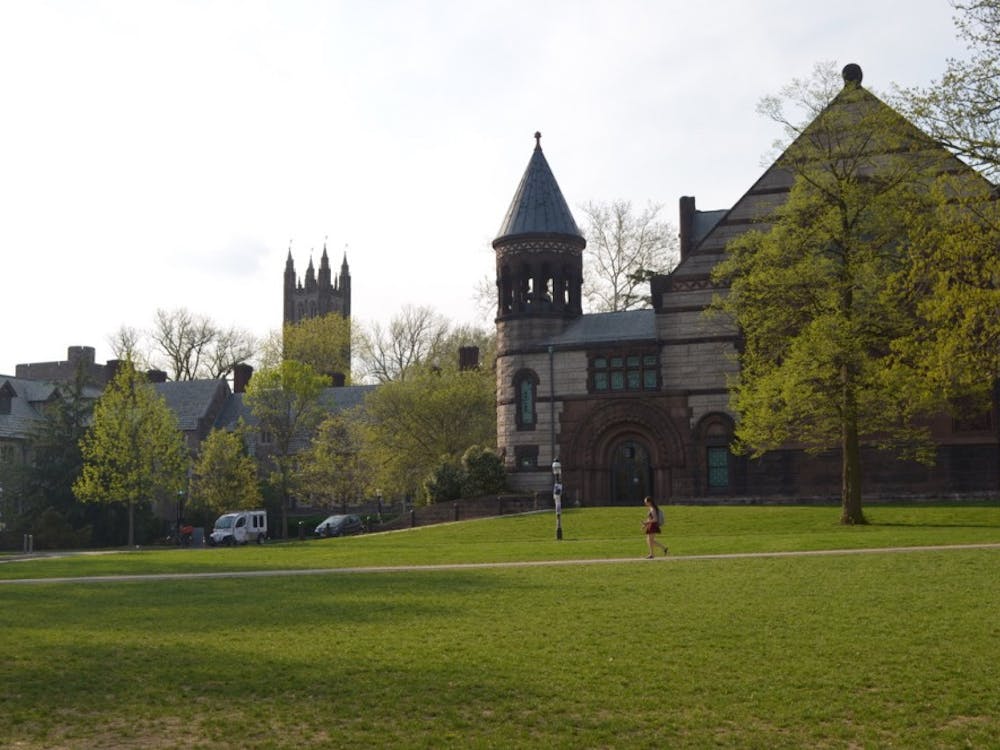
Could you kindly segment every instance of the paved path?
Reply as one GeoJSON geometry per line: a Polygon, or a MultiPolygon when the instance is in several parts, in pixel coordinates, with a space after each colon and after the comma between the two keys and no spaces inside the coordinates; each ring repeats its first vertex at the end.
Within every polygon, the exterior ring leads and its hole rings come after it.
{"type": "Polygon", "coordinates": [[[201,579],[274,577],[281,576],[324,575],[402,572],[412,572],[501,568],[516,568],[576,565],[682,563],[699,561],[750,558],[770,558],[927,552],[982,549],[1000,550],[1000,543],[983,543],[981,544],[944,545],[798,551],[711,554],[657,557],[652,560],[637,557],[569,560],[479,563],[464,563],[392,566],[375,566],[311,569],[291,569],[215,572],[113,575],[15,579],[0,580],[0,585],[126,582],[201,579]]]}

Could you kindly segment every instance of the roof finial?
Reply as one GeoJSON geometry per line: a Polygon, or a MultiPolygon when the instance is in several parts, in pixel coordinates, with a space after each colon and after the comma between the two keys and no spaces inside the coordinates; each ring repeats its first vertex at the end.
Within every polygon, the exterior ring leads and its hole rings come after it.
{"type": "Polygon", "coordinates": [[[540,149],[540,143],[541,135],[540,131],[536,131],[534,135],[534,137],[536,141],[536,149],[540,149]]]}
{"type": "Polygon", "coordinates": [[[861,84],[863,77],[863,73],[861,67],[855,63],[849,63],[842,69],[842,75],[845,85],[849,83],[853,83],[857,85],[861,84]]]}

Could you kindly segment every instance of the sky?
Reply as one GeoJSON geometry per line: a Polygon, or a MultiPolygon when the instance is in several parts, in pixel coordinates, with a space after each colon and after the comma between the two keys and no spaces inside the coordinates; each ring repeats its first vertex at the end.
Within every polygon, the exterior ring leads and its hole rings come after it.
{"type": "Polygon", "coordinates": [[[861,64],[865,86],[879,94],[897,85],[928,85],[944,71],[946,57],[963,57],[947,0],[841,0],[824,4],[794,0],[544,0],[273,0],[0,0],[0,373],[13,375],[17,363],[63,360],[69,346],[93,346],[99,363],[113,357],[109,341],[121,326],[148,330],[158,309],[187,311],[262,336],[281,327],[283,270],[290,250],[300,277],[326,246],[335,274],[346,252],[352,279],[353,318],[362,325],[389,321],[406,305],[430,307],[454,322],[492,326],[475,301],[476,286],[494,276],[493,241],[533,150],[535,130],[561,190],[582,227],[582,204],[628,199],[637,208],[662,204],[660,217],[676,225],[678,199],[693,194],[700,209],[729,208],[759,176],[780,129],[754,111],[758,101],[826,61],[861,64]]]}

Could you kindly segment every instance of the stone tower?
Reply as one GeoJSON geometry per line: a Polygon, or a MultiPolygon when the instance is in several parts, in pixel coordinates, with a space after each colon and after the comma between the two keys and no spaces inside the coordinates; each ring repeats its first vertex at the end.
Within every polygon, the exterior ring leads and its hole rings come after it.
{"type": "Polygon", "coordinates": [[[284,273],[284,300],[283,323],[295,323],[307,318],[320,317],[332,312],[337,312],[346,317],[350,317],[351,307],[351,279],[345,252],[339,276],[333,279],[326,248],[324,244],[318,275],[315,271],[311,257],[303,282],[297,278],[290,249],[284,273]]]}
{"type": "MultiPolygon", "coordinates": [[[[290,249],[284,272],[284,300],[283,325],[295,324],[307,319],[322,317],[332,313],[338,313],[349,320],[351,313],[351,278],[345,252],[338,278],[333,279],[326,247],[324,243],[318,275],[315,271],[311,257],[303,281],[297,278],[290,249]]],[[[348,372],[325,372],[330,377],[334,386],[343,386],[347,382],[348,372]]],[[[350,363],[351,357],[349,340],[343,353],[344,361],[350,363]]]]}
{"type": "Polygon", "coordinates": [[[587,243],[576,224],[540,146],[541,133],[535,133],[536,146],[495,240],[497,301],[497,394],[498,442],[515,487],[537,489],[551,483],[550,467],[558,455],[557,420],[562,404],[556,400],[558,391],[553,363],[556,338],[582,314],[583,251],[587,243]]]}

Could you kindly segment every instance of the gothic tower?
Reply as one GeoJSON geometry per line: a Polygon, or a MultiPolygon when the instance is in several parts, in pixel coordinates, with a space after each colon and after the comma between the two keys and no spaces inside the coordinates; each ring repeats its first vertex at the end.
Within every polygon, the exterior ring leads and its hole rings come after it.
{"type": "MultiPolygon", "coordinates": [[[[284,275],[284,300],[283,325],[295,324],[307,319],[321,317],[335,312],[349,319],[351,312],[351,279],[345,252],[339,276],[333,278],[325,243],[317,275],[311,257],[303,281],[298,280],[290,249],[287,257],[284,275]]],[[[347,381],[345,372],[328,372],[334,385],[341,386],[347,381]]],[[[345,362],[350,362],[351,356],[349,341],[343,354],[345,362]]]]}
{"type": "Polygon", "coordinates": [[[497,316],[497,395],[498,447],[503,451],[513,487],[536,490],[551,482],[549,467],[558,455],[557,420],[563,404],[557,401],[558,391],[554,362],[560,334],[582,314],[583,251],[587,243],[576,224],[540,146],[541,133],[535,133],[536,146],[493,244],[496,256],[497,316]]]}
{"type": "Polygon", "coordinates": [[[307,318],[320,317],[332,312],[337,312],[346,317],[350,317],[351,303],[351,282],[349,269],[345,253],[339,276],[335,280],[332,276],[325,243],[317,276],[311,257],[303,282],[297,278],[290,249],[284,273],[284,300],[283,323],[295,323],[307,318]]]}

